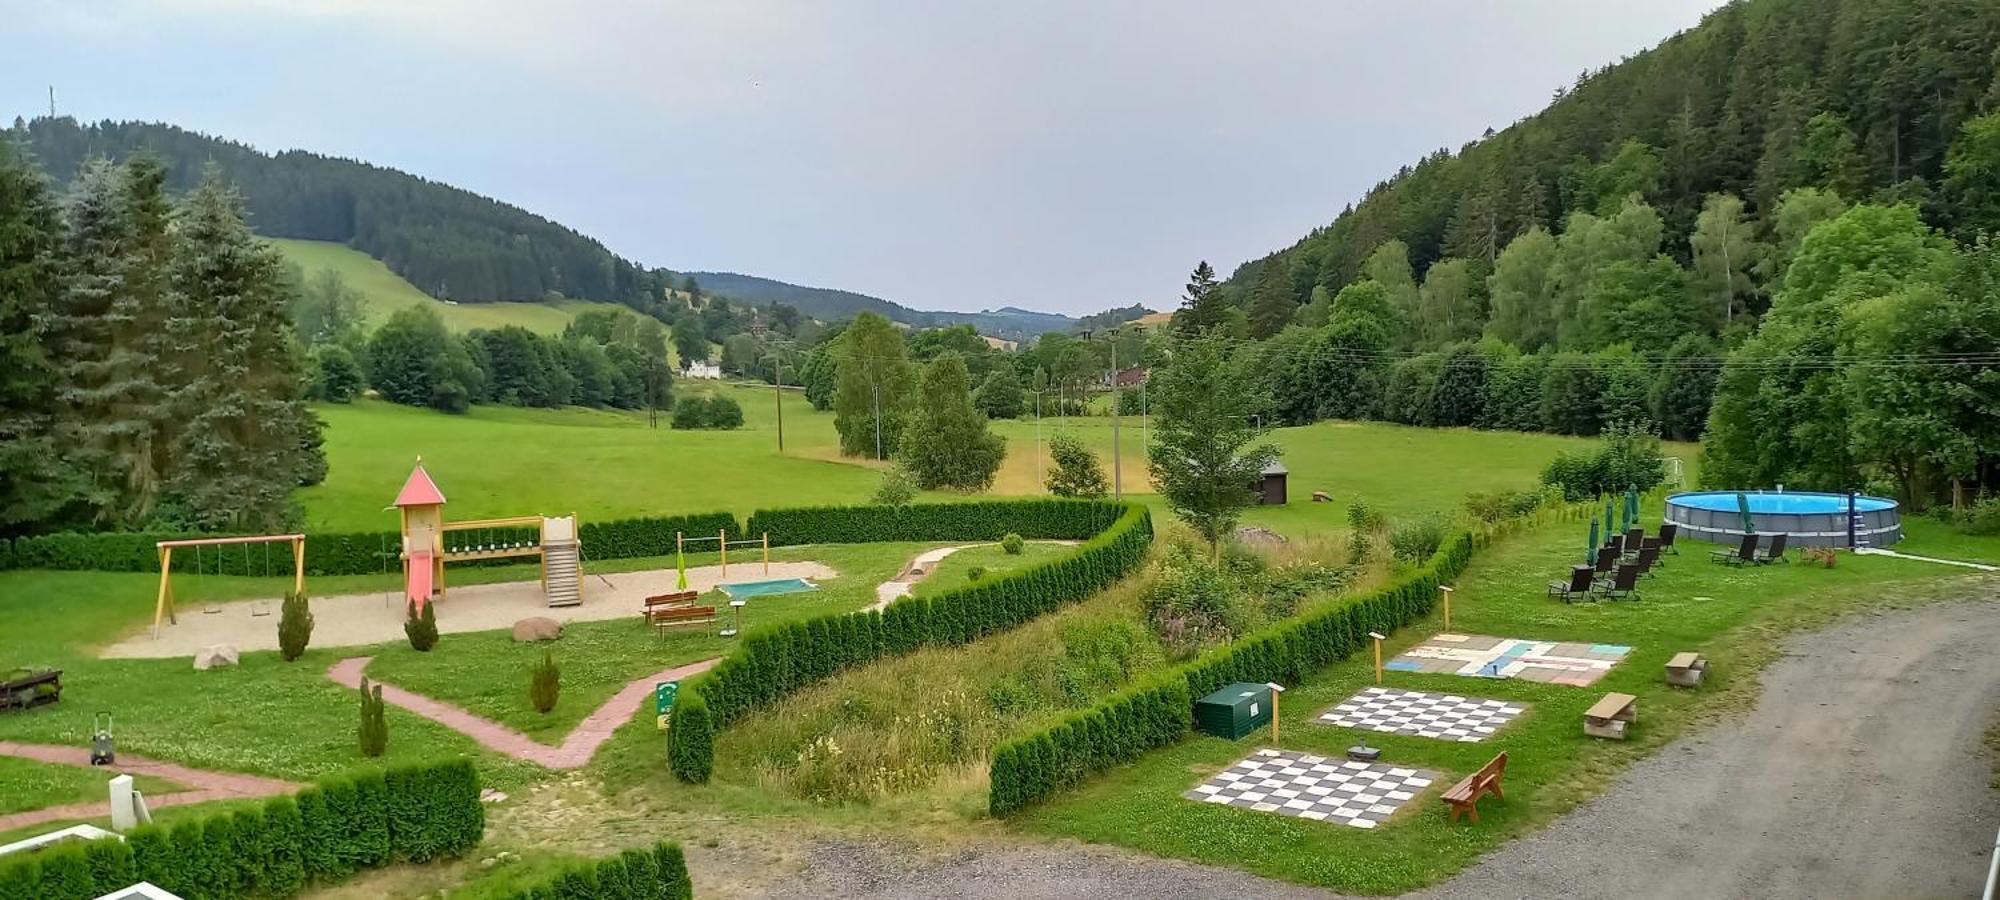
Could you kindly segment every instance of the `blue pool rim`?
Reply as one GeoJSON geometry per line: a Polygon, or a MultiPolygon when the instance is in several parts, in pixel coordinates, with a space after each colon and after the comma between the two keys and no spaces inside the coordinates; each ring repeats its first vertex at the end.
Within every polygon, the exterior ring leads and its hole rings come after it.
{"type": "Polygon", "coordinates": [[[748,597],[777,595],[817,590],[817,586],[807,579],[794,577],[758,581],[721,584],[717,587],[732,599],[748,597]],[[763,588],[781,586],[788,588],[783,590],[761,590],[763,588]]]}
{"type": "Polygon", "coordinates": [[[1736,495],[1741,494],[1749,500],[1753,530],[1760,534],[1786,533],[1789,547],[1849,547],[1851,534],[1854,545],[1862,547],[1882,547],[1902,540],[1900,506],[1894,499],[1865,495],[1854,496],[1854,515],[1850,531],[1848,495],[1828,492],[1770,491],[1702,491],[1671,494],[1666,500],[1666,520],[1678,524],[1682,536],[1727,545],[1739,544],[1744,532],[1736,495]]]}

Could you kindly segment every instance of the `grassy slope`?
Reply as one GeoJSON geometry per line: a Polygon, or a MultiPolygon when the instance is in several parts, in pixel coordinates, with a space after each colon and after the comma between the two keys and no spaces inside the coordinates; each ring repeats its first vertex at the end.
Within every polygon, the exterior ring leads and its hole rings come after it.
{"type": "Polygon", "coordinates": [[[401,308],[424,305],[436,310],[454,332],[516,324],[543,334],[559,334],[576,313],[595,308],[620,308],[613,304],[568,300],[555,304],[529,302],[454,304],[439,301],[388,269],[382,262],[341,244],[326,242],[275,238],[274,242],[289,260],[299,265],[309,278],[318,270],[330,268],[342,274],[349,285],[363,294],[367,325],[372,328],[401,308]]]}
{"type": "MultiPolygon", "coordinates": [[[[1842,556],[1833,571],[1801,564],[1738,570],[1707,563],[1703,546],[1695,543],[1643,586],[1643,601],[1566,606],[1544,596],[1543,583],[1572,562],[1582,522],[1556,522],[1500,541],[1479,556],[1458,585],[1453,631],[1515,637],[1627,644],[1634,654],[1591,688],[1391,672],[1391,686],[1527,701],[1531,711],[1484,744],[1456,744],[1409,736],[1366,734],[1391,762],[1444,772],[1439,784],[1399,814],[1390,826],[1373,832],[1187,801],[1180,793],[1271,739],[1265,731],[1234,741],[1196,736],[1116,770],[1021,816],[1016,825],[1027,830],[1115,844],[1353,892],[1390,893],[1412,889],[1447,876],[1512,836],[1542,825],[1593,795],[1624,765],[1657,749],[1698,721],[1747,704],[1754,696],[1757,670],[1774,656],[1773,636],[1860,608],[1921,600],[1930,592],[1922,583],[1961,577],[1958,570],[1901,560],[1842,556]],[[1483,803],[1481,826],[1450,826],[1435,793],[1504,750],[1510,754],[1506,801],[1483,803]],[[1636,694],[1644,713],[1629,742],[1591,740],[1580,733],[1581,712],[1608,690],[1636,694]],[[1711,660],[1710,683],[1695,692],[1667,688],[1660,667],[1674,652],[1700,650],[1711,660]]],[[[1315,724],[1314,717],[1374,680],[1370,661],[1361,654],[1317,674],[1285,695],[1280,747],[1338,756],[1363,733],[1315,724]]],[[[1969,543],[1926,521],[1910,522],[1909,551],[2000,558],[2000,542],[1969,543]]],[[[1393,635],[1384,652],[1396,653],[1444,629],[1437,615],[1393,635]]]]}
{"type": "MultiPolygon", "coordinates": [[[[106,783],[117,771],[42,763],[11,757],[0,757],[0,815],[72,803],[103,802],[107,797],[106,783]]],[[[149,796],[155,797],[180,789],[179,785],[153,776],[135,775],[135,786],[149,796]]]]}

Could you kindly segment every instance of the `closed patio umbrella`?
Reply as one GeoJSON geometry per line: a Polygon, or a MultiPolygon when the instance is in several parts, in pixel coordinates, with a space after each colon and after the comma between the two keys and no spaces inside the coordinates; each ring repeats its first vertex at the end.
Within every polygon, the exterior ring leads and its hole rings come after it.
{"type": "Polygon", "coordinates": [[[1742,522],[1742,529],[1746,534],[1754,532],[1754,523],[1751,509],[1747,494],[1738,491],[1737,496],[1738,507],[1742,522]]]}
{"type": "Polygon", "coordinates": [[[1585,564],[1594,564],[1596,557],[1597,549],[1600,545],[1600,523],[1594,516],[1590,523],[1589,537],[1586,549],[1585,564]]]}

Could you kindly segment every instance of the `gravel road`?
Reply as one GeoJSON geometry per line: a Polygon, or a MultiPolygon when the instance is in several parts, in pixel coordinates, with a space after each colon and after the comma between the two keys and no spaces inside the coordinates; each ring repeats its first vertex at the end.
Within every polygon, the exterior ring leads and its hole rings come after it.
{"type": "MultiPolygon", "coordinates": [[[[1980,599],[1846,619],[1829,630],[1787,639],[1784,657],[1768,669],[1755,712],[1686,738],[1628,769],[1608,792],[1542,831],[1507,844],[1449,882],[1412,896],[1427,898],[1562,897],[1675,898],[1976,897],[2000,817],[1982,734],[2000,705],[2000,603],[1983,587],[1980,599]]],[[[820,843],[809,852],[800,877],[781,881],[775,897],[911,898],[948,897],[1064,898],[1327,897],[1331,895],[1235,872],[1104,848],[1062,844],[982,847],[942,853],[886,842],[820,843]]]]}

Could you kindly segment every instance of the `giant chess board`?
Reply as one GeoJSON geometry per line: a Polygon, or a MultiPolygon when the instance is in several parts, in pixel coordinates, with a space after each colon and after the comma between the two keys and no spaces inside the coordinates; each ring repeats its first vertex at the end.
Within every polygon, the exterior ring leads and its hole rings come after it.
{"type": "Polygon", "coordinates": [[[1335,822],[1363,829],[1376,827],[1441,776],[1436,773],[1417,769],[1365,763],[1280,750],[1260,749],[1182,795],[1190,799],[1311,820],[1335,822]]]}
{"type": "Polygon", "coordinates": [[[1481,742],[1527,709],[1524,705],[1505,701],[1375,687],[1369,687],[1316,718],[1322,724],[1464,742],[1481,742]]]}

